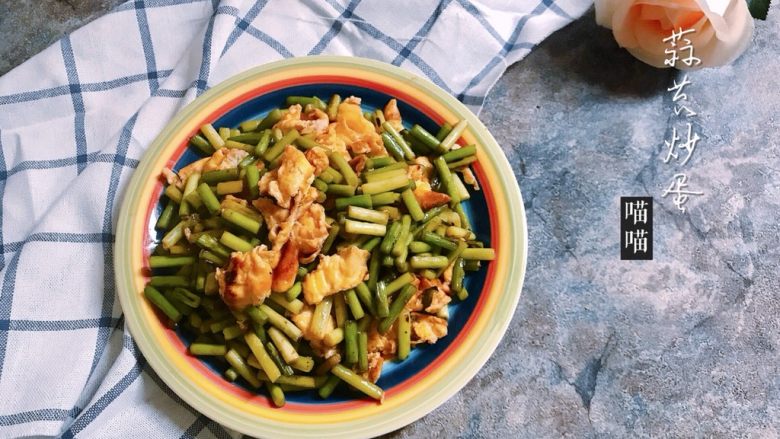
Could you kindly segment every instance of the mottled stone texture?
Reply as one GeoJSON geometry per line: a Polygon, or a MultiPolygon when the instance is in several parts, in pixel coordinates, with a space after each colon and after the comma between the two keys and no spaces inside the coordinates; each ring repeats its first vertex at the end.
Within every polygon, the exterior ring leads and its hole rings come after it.
{"type": "Polygon", "coordinates": [[[47,47],[66,33],[75,30],[119,4],[125,0],[0,0],[0,76],[47,47]]]}
{"type": "Polygon", "coordinates": [[[699,115],[691,119],[702,138],[689,163],[681,168],[662,162],[672,127],[685,128],[684,121],[674,118],[671,94],[665,90],[684,75],[645,66],[617,47],[609,30],[596,28],[591,14],[558,32],[505,74],[490,95],[481,117],[507,153],[523,193],[528,219],[530,256],[523,296],[508,333],[487,365],[465,389],[423,420],[397,432],[391,437],[416,437],[438,432],[443,436],[492,437],[745,437],[776,437],[780,428],[780,399],[778,314],[778,219],[780,197],[780,10],[775,9],[767,23],[758,22],[754,44],[733,66],[689,73],[688,101],[699,115]],[[619,261],[619,196],[656,196],[655,261],[619,261]],[[690,201],[686,215],[678,212],[669,199],[659,198],[676,172],[686,171],[693,187],[706,193],[690,201]]]}
{"type": "MultiPolygon", "coordinates": [[[[767,23],[758,23],[754,44],[733,66],[690,73],[692,85],[686,90],[693,109],[700,114],[692,120],[703,139],[685,168],[662,164],[664,139],[683,122],[672,117],[673,104],[666,88],[682,75],[645,66],[617,47],[609,31],[595,27],[591,13],[552,36],[523,61],[510,68],[491,93],[481,116],[508,155],[524,195],[530,237],[528,269],[523,295],[509,330],[493,357],[469,385],[439,409],[389,437],[708,437],[776,437],[780,428],[780,383],[778,345],[780,234],[777,224],[780,198],[780,8],[774,8],[767,23]],[[655,261],[619,261],[618,201],[620,196],[656,196],[655,261]],[[694,187],[706,194],[690,201],[687,214],[681,214],[660,194],[679,170],[686,170],[694,187]]],[[[64,32],[100,13],[113,1],[21,2],[13,7],[5,0],[0,18],[0,74],[40,50],[64,32]]]]}

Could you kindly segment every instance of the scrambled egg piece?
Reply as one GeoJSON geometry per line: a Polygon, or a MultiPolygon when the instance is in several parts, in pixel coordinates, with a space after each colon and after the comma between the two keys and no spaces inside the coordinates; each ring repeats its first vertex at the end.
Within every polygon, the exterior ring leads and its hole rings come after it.
{"type": "Polygon", "coordinates": [[[329,165],[329,160],[327,152],[324,148],[318,147],[314,147],[306,152],[305,155],[306,158],[309,162],[315,168],[314,172],[315,176],[319,176],[329,165]]]}
{"type": "MultiPolygon", "coordinates": [[[[323,358],[328,358],[338,352],[336,348],[325,345],[321,338],[311,330],[310,325],[313,317],[314,307],[309,305],[305,305],[301,312],[291,316],[291,320],[302,332],[303,338],[309,341],[313,349],[323,358]]],[[[328,334],[335,329],[335,321],[332,315],[324,322],[324,334],[328,334]]]]}
{"type": "MultiPolygon", "coordinates": [[[[314,313],[315,307],[310,305],[305,305],[301,312],[291,317],[292,320],[302,332],[305,339],[312,341],[319,341],[323,339],[320,337],[314,332],[310,328],[314,313]]],[[[329,315],[327,320],[325,321],[323,334],[327,334],[335,329],[335,321],[332,315],[329,315]]]]}
{"type": "Polygon", "coordinates": [[[311,133],[319,134],[324,132],[328,129],[329,121],[327,114],[320,110],[315,108],[308,107],[307,111],[303,112],[301,105],[297,104],[289,107],[288,111],[283,116],[272,128],[278,128],[285,132],[294,129],[298,130],[303,135],[311,133]]]}
{"type": "MultiPolygon", "coordinates": [[[[364,118],[359,102],[350,97],[339,105],[336,122],[330,124],[326,132],[317,137],[317,142],[331,150],[344,154],[347,148],[356,154],[367,154],[374,156],[387,155],[382,141],[373,124],[364,118]]],[[[349,160],[349,154],[344,158],[349,160]]]]}
{"type": "Polygon", "coordinates": [[[290,289],[295,282],[298,268],[298,248],[289,240],[282,248],[278,264],[274,268],[273,272],[272,289],[273,292],[284,292],[290,289]]]}
{"type": "Polygon", "coordinates": [[[445,293],[439,288],[429,288],[423,293],[422,302],[426,312],[432,314],[437,314],[451,302],[451,297],[445,293]]]}
{"type": "Polygon", "coordinates": [[[447,335],[447,320],[431,315],[414,312],[412,314],[412,343],[417,344],[425,342],[431,344],[435,343],[438,339],[447,335]]]}
{"type": "Polygon", "coordinates": [[[177,186],[180,190],[186,181],[193,173],[197,172],[201,173],[216,170],[235,168],[248,154],[247,152],[237,149],[221,148],[214,153],[211,157],[204,158],[194,162],[180,169],[177,173],[168,168],[164,168],[162,173],[168,183],[177,186]]]}
{"type": "Polygon", "coordinates": [[[301,262],[308,263],[314,260],[319,253],[324,243],[328,236],[328,231],[329,227],[326,221],[325,211],[322,205],[314,203],[309,206],[297,220],[293,226],[291,240],[298,249],[301,262]]]}
{"type": "Polygon", "coordinates": [[[261,303],[271,292],[273,267],[277,264],[278,252],[268,250],[265,246],[261,245],[246,253],[238,252],[232,252],[228,266],[224,269],[217,268],[216,273],[220,293],[225,303],[234,309],[240,310],[248,306],[261,303]]]}
{"type": "Polygon", "coordinates": [[[347,146],[345,140],[338,135],[335,128],[336,124],[335,123],[331,123],[327,131],[316,138],[316,142],[321,145],[329,151],[337,153],[342,156],[346,160],[350,160],[351,156],[347,150],[347,146]]]}
{"type": "Polygon", "coordinates": [[[290,240],[300,250],[301,262],[307,263],[312,261],[318,253],[328,234],[328,226],[325,220],[324,208],[320,205],[314,203],[317,196],[317,188],[310,187],[294,198],[292,209],[287,209],[277,206],[271,199],[261,198],[253,201],[253,205],[263,216],[269,231],[268,235],[274,249],[279,249],[290,240]]]}
{"type": "Polygon", "coordinates": [[[169,185],[173,185],[182,190],[183,183],[177,173],[171,170],[170,168],[164,167],[161,173],[164,178],[169,185]]]}
{"type": "Polygon", "coordinates": [[[376,328],[376,324],[372,324],[368,334],[367,346],[368,358],[368,370],[360,375],[373,382],[377,381],[381,375],[381,373],[385,359],[393,358],[397,351],[397,325],[393,324],[389,329],[386,334],[380,334],[376,328]]]}
{"type": "Polygon", "coordinates": [[[450,291],[450,287],[448,281],[443,282],[439,279],[429,279],[422,277],[420,279],[419,288],[424,291],[433,288],[437,289],[440,292],[445,295],[449,295],[450,291]]]}
{"type": "Polygon", "coordinates": [[[321,302],[323,298],[341,291],[356,287],[365,277],[367,273],[367,263],[370,253],[353,245],[341,249],[333,256],[321,256],[321,260],[316,269],[305,276],[303,282],[303,294],[307,303],[314,304],[321,302]]]}
{"type": "Polygon", "coordinates": [[[428,158],[423,156],[415,159],[415,164],[409,166],[407,170],[407,174],[409,178],[415,181],[416,185],[413,194],[423,210],[428,210],[432,208],[446,204],[451,200],[450,196],[444,193],[433,191],[430,184],[430,175],[433,169],[433,166],[428,158]]]}
{"type": "Polygon", "coordinates": [[[383,357],[388,358],[393,357],[397,351],[397,325],[393,324],[385,335],[378,332],[375,325],[372,326],[368,334],[367,345],[367,352],[371,353],[375,352],[380,353],[383,357]]]}
{"type": "Polygon", "coordinates": [[[368,159],[366,155],[358,155],[349,161],[350,167],[352,167],[356,174],[360,175],[366,167],[367,161],[368,159]]]}
{"type": "Polygon", "coordinates": [[[464,182],[471,185],[475,190],[480,190],[479,184],[473,172],[470,168],[464,168],[461,172],[464,178],[464,182]]]}
{"type": "Polygon", "coordinates": [[[263,216],[264,221],[268,229],[268,235],[270,243],[276,243],[278,235],[285,221],[289,216],[291,210],[277,206],[271,199],[265,198],[258,198],[252,202],[253,205],[263,216]]]}
{"type": "Polygon", "coordinates": [[[421,156],[415,158],[413,162],[407,169],[407,177],[418,182],[430,183],[430,176],[433,171],[433,165],[428,158],[429,157],[421,156]]]}
{"type": "Polygon", "coordinates": [[[449,283],[436,279],[431,280],[423,277],[417,277],[414,284],[417,289],[415,293],[405,306],[407,310],[419,312],[424,311],[435,315],[451,301],[449,294],[450,290],[449,283]]]}
{"type": "Polygon", "coordinates": [[[424,210],[426,210],[449,203],[451,199],[449,195],[444,193],[433,191],[429,183],[424,182],[417,183],[413,193],[420,206],[424,210]]]}
{"type": "Polygon", "coordinates": [[[248,156],[247,152],[239,149],[221,148],[216,151],[204,164],[202,170],[204,172],[227,169],[236,168],[243,159],[248,156]]]}
{"type": "Polygon", "coordinates": [[[292,199],[294,197],[301,192],[305,191],[310,186],[314,179],[314,172],[315,168],[311,165],[302,152],[292,145],[287,145],[281,157],[281,165],[276,169],[263,175],[258,185],[261,193],[270,195],[276,200],[278,205],[285,208],[290,208],[292,199]]]}
{"type": "Polygon", "coordinates": [[[168,168],[163,168],[162,173],[169,185],[175,185],[178,189],[183,189],[184,185],[189,177],[196,172],[202,172],[205,164],[210,158],[203,158],[184,167],[178,171],[178,173],[168,168]]]}
{"type": "Polygon", "coordinates": [[[375,352],[367,354],[368,360],[368,368],[367,372],[363,374],[364,377],[371,381],[375,383],[377,382],[381,375],[381,371],[383,366],[384,360],[383,356],[380,354],[375,352]]]}
{"type": "Polygon", "coordinates": [[[402,119],[399,111],[397,105],[396,99],[391,99],[386,105],[383,110],[383,114],[386,121],[390,123],[395,129],[399,131],[403,130],[402,119]]]}

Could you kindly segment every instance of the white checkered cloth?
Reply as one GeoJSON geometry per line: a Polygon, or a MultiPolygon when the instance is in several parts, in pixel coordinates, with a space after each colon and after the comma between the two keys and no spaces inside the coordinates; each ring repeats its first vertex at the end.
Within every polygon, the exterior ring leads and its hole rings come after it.
{"type": "Polygon", "coordinates": [[[311,54],[355,55],[386,61],[427,77],[478,112],[487,93],[508,65],[520,60],[541,40],[588,10],[591,0],[485,0],[472,4],[465,0],[387,2],[378,0],[327,1],[212,1],[150,0],[126,2],[100,19],[67,36],[0,79],[0,397],[0,438],[34,435],[73,437],[233,437],[238,436],[194,411],[169,390],[145,362],[125,328],[115,292],[113,264],[113,231],[123,190],[146,147],[180,109],[211,86],[246,69],[281,58],[311,54]]]}

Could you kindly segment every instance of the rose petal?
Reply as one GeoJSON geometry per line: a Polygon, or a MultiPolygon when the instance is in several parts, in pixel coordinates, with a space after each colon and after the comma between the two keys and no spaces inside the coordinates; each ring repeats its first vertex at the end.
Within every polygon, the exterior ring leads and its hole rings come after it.
{"type": "Polygon", "coordinates": [[[595,3],[595,9],[596,21],[598,25],[609,28],[611,29],[615,9],[625,0],[597,0],[595,3]]]}
{"type": "Polygon", "coordinates": [[[715,33],[709,44],[697,50],[696,56],[702,59],[702,67],[718,66],[728,64],[734,61],[746,50],[752,39],[754,27],[754,21],[747,8],[746,2],[737,0],[732,2],[724,17],[725,21],[729,25],[727,30],[719,29],[716,25],[716,20],[709,20],[715,33]]]}
{"type": "MultiPolygon", "coordinates": [[[[664,62],[670,55],[665,52],[672,46],[663,40],[671,35],[673,31],[681,29],[695,29],[695,33],[687,33],[684,38],[690,40],[694,48],[693,55],[701,60],[701,64],[688,67],[683,62],[677,61],[676,68],[689,69],[722,65],[732,62],[747,48],[752,36],[754,24],[744,0],[596,0],[596,19],[599,24],[611,28],[617,43],[645,63],[658,67],[668,67],[664,62]]],[[[687,56],[689,52],[680,50],[677,55],[682,58],[687,56]]],[[[678,50],[684,43],[679,42],[678,50]]]]}

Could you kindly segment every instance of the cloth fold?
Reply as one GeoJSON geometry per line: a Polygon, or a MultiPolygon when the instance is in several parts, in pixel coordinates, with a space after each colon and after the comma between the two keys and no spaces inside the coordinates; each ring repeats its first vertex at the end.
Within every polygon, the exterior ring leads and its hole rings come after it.
{"type": "Polygon", "coordinates": [[[138,0],[126,2],[100,18],[67,36],[0,79],[0,396],[0,437],[38,436],[129,437],[238,437],[195,411],[172,393],[148,366],[125,329],[113,282],[114,228],[124,188],[148,145],[181,108],[216,83],[254,66],[287,57],[322,54],[354,55],[388,62],[424,76],[478,112],[489,90],[507,67],[523,57],[547,36],[589,9],[591,0],[462,0],[385,2],[374,0],[288,2],[283,0],[237,1],[138,0]]]}

